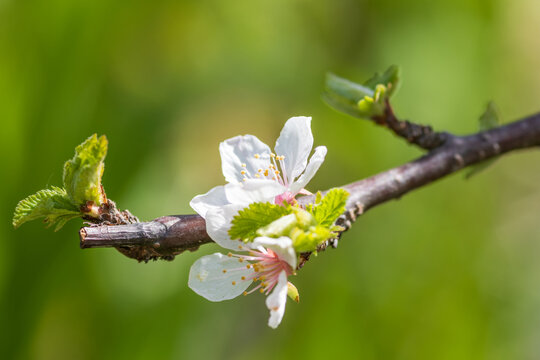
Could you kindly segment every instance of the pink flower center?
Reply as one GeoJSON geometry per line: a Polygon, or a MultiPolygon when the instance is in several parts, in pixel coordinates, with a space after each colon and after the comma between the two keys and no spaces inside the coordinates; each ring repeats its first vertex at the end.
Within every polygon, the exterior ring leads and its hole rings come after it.
{"type": "Polygon", "coordinates": [[[246,261],[251,262],[245,267],[254,269],[253,275],[241,280],[248,281],[258,282],[258,284],[248,292],[244,292],[244,296],[257,290],[267,295],[271,292],[278,282],[279,275],[282,271],[286,272],[287,276],[293,274],[294,270],[286,261],[279,257],[279,255],[268,247],[267,249],[257,250],[250,250],[248,255],[233,254],[229,252],[228,257],[234,256],[238,258],[240,262],[246,261]]]}
{"type": "Polygon", "coordinates": [[[275,204],[279,205],[284,206],[287,204],[293,205],[297,203],[296,202],[295,195],[291,192],[290,191],[286,191],[286,192],[275,197],[275,204]]]}

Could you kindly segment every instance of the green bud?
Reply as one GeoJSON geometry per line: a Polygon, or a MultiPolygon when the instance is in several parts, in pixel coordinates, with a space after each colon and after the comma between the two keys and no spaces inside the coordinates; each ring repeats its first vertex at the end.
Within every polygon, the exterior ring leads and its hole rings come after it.
{"type": "Polygon", "coordinates": [[[294,208],[294,214],[296,215],[297,225],[299,227],[302,229],[306,230],[307,229],[311,226],[317,225],[317,223],[315,218],[312,214],[307,211],[300,208],[294,208]]]}
{"type": "Polygon", "coordinates": [[[288,285],[288,289],[287,294],[289,298],[298,303],[299,303],[299,293],[296,287],[290,282],[288,282],[287,287],[288,285]]]}
{"type": "Polygon", "coordinates": [[[292,229],[297,225],[297,217],[293,214],[289,214],[278,219],[272,222],[268,225],[264,227],[257,230],[257,235],[262,236],[272,237],[287,236],[292,229]]]}
{"type": "Polygon", "coordinates": [[[293,240],[293,246],[297,252],[304,252],[313,251],[317,249],[318,245],[329,238],[333,237],[333,233],[327,227],[319,225],[311,226],[308,230],[303,230],[297,227],[292,230],[289,237],[293,240]]]}

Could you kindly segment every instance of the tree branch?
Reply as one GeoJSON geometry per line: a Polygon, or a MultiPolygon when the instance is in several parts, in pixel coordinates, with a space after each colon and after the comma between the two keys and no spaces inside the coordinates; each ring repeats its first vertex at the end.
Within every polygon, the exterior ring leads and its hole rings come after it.
{"type": "Polygon", "coordinates": [[[436,132],[429,126],[417,124],[406,120],[400,120],[396,117],[388,99],[386,99],[386,106],[383,114],[379,116],[375,116],[371,119],[377,124],[383,126],[394,132],[394,134],[407,140],[410,144],[418,146],[423,149],[428,150],[434,149],[442,145],[447,140],[447,133],[436,132]]]}
{"type": "MultiPolygon", "coordinates": [[[[463,168],[514,150],[540,146],[540,113],[516,122],[490,130],[467,136],[457,136],[447,133],[432,133],[444,135],[444,141],[440,142],[438,147],[433,148],[426,146],[430,151],[425,155],[413,161],[362,180],[343,186],[350,194],[347,204],[346,211],[338,221],[347,231],[358,216],[370,208],[390,200],[398,198],[412,190],[417,189],[463,168]]],[[[80,248],[109,247],[116,247],[123,253],[140,261],[160,258],[171,260],[178,254],[186,250],[195,251],[201,245],[212,241],[206,233],[204,219],[197,215],[178,215],[161,217],[149,222],[112,226],[94,226],[80,228],[80,248]]],[[[313,196],[306,196],[299,199],[300,204],[306,204],[313,201],[313,196]]],[[[304,254],[304,263],[310,254],[304,254]]],[[[329,244],[324,244],[321,248],[325,248],[329,244]]]]}

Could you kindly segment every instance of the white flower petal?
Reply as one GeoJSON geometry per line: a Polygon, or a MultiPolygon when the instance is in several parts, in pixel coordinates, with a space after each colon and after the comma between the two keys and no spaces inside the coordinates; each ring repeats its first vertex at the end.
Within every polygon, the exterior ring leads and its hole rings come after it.
{"type": "Polygon", "coordinates": [[[285,310],[285,306],[286,304],[288,287],[287,282],[287,276],[285,271],[282,271],[279,275],[278,282],[275,287],[271,294],[267,297],[266,302],[267,307],[270,311],[270,317],[268,323],[270,327],[275,329],[281,323],[285,310]]]}
{"type": "Polygon", "coordinates": [[[231,227],[231,222],[234,216],[238,214],[238,211],[244,208],[244,205],[236,204],[231,204],[222,207],[208,210],[206,214],[206,230],[209,236],[219,245],[224,248],[237,251],[241,250],[245,250],[245,244],[238,240],[231,240],[229,236],[228,232],[231,227]]]}
{"type": "Polygon", "coordinates": [[[318,170],[325,159],[327,152],[327,148],[324,146],[318,146],[315,150],[304,172],[297,181],[290,185],[290,191],[294,194],[299,193],[309,182],[313,177],[318,170]]]}
{"type": "Polygon", "coordinates": [[[240,263],[237,258],[224,255],[219,253],[214,254],[202,257],[195,262],[190,269],[188,285],[193,291],[211,301],[219,301],[231,299],[236,297],[243,293],[250,285],[253,281],[249,280],[242,280],[242,277],[248,279],[254,272],[252,268],[248,269],[245,264],[240,263]]]}
{"type": "Polygon", "coordinates": [[[307,164],[307,160],[313,145],[313,137],[310,126],[311,122],[311,117],[293,117],[288,120],[284,126],[279,137],[276,142],[275,150],[277,155],[285,155],[283,172],[290,183],[303,172],[307,164]]]}
{"type": "Polygon", "coordinates": [[[287,190],[287,188],[275,181],[263,179],[259,180],[250,180],[252,179],[235,184],[227,184],[225,187],[225,193],[227,198],[230,203],[247,205],[254,202],[273,202],[274,198],[287,190]]]}
{"type": "Polygon", "coordinates": [[[255,238],[251,245],[251,246],[255,248],[259,247],[268,248],[275,252],[279,258],[287,262],[291,266],[294,271],[297,265],[297,257],[296,253],[294,249],[292,240],[288,237],[283,236],[278,238],[261,237],[255,238]]]}
{"type": "Polygon", "coordinates": [[[227,182],[241,182],[244,177],[240,172],[244,170],[247,172],[245,177],[252,178],[259,169],[266,169],[270,163],[269,156],[271,151],[269,147],[253,135],[245,135],[231,138],[221,143],[219,147],[222,163],[222,170],[227,182]],[[256,153],[261,157],[255,158],[256,153]],[[242,167],[243,163],[247,167],[242,167]]]}
{"type": "Polygon", "coordinates": [[[213,188],[205,194],[195,196],[191,201],[190,205],[198,214],[204,218],[206,217],[206,213],[209,209],[222,207],[223,206],[229,204],[229,202],[225,194],[224,186],[218,186],[213,188]]]}

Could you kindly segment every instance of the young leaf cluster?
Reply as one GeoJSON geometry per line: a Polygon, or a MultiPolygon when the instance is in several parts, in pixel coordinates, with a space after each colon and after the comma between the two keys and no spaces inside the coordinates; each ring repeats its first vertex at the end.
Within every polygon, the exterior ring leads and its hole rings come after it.
{"type": "Polygon", "coordinates": [[[323,197],[320,192],[317,194],[315,203],[309,205],[304,209],[298,206],[282,206],[269,203],[254,203],[242,210],[233,218],[229,236],[233,239],[240,239],[246,242],[252,241],[259,236],[264,236],[276,238],[282,236],[287,236],[291,238],[296,251],[301,252],[313,251],[323,242],[336,236],[342,228],[333,224],[345,210],[345,205],[348,194],[345,190],[336,188],[331,190],[323,197]]]}
{"type": "Polygon", "coordinates": [[[350,81],[332,74],[328,74],[326,79],[325,90],[323,97],[326,102],[335,109],[355,117],[362,118],[372,118],[383,114],[386,104],[386,100],[390,98],[398,89],[400,82],[400,69],[396,66],[391,66],[382,74],[377,73],[361,85],[350,81]]]}
{"type": "Polygon", "coordinates": [[[63,181],[63,188],[53,187],[41,190],[20,201],[16,206],[12,223],[15,228],[28,221],[43,218],[48,226],[55,225],[55,231],[60,229],[68,220],[78,217],[89,216],[99,216],[90,210],[87,205],[99,206],[105,202],[106,198],[102,188],[101,181],[108,142],[105,136],[98,137],[94,134],[77,147],[73,159],[67,161],[64,166],[63,181]]]}

